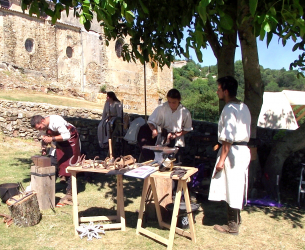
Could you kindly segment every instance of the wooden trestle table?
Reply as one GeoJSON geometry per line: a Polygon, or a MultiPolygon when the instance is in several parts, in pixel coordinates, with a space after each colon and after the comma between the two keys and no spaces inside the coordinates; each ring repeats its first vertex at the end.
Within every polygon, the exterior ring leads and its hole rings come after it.
{"type": "Polygon", "coordinates": [[[154,178],[170,178],[171,172],[156,172],[147,177],[144,181],[141,200],[140,207],[137,224],[136,234],[143,234],[155,240],[167,245],[167,249],[171,250],[173,246],[174,237],[175,233],[190,238],[194,242],[196,242],[195,230],[188,189],[187,182],[191,179],[189,178],[199,170],[196,168],[190,167],[178,166],[184,169],[187,169],[187,173],[180,179],[175,174],[172,178],[173,180],[177,180],[178,182],[175,198],[173,211],[172,213],[171,224],[166,223],[162,220],[162,216],[160,208],[158,201],[158,196],[155,183],[154,178]],[[162,229],[164,227],[170,229],[169,234],[169,238],[165,238],[154,233],[142,227],[142,223],[143,215],[145,204],[145,200],[149,182],[150,182],[158,220],[159,225],[162,229]],[[177,220],[180,204],[182,194],[182,190],[183,192],[188,218],[190,231],[186,231],[182,229],[177,227],[177,220]]]}
{"type": "Polygon", "coordinates": [[[72,188],[73,210],[73,221],[75,229],[75,234],[78,235],[77,229],[80,222],[103,221],[111,221],[116,220],[117,223],[107,224],[103,224],[103,229],[120,229],[125,232],[125,215],[124,207],[123,184],[123,176],[124,172],[116,171],[117,183],[117,215],[103,216],[93,216],[79,217],[78,209],[77,192],[77,173],[83,172],[98,173],[106,174],[110,172],[116,170],[109,170],[101,168],[93,168],[71,167],[71,166],[66,169],[67,172],[71,173],[72,177],[72,188]]]}

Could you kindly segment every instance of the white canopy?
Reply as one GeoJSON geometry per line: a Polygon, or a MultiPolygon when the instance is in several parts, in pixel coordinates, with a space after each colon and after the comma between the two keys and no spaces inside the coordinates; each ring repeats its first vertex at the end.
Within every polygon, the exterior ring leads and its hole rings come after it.
{"type": "Polygon", "coordinates": [[[294,130],[298,128],[298,126],[296,118],[291,105],[305,105],[305,92],[297,91],[291,91],[285,90],[281,92],[265,92],[263,96],[263,103],[259,117],[257,125],[260,127],[276,129],[287,129],[294,130]]]}

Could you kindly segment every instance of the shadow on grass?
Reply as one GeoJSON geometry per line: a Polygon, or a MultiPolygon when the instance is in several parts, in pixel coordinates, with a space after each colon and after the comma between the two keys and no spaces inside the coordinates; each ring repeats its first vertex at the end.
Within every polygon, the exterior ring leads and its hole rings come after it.
{"type": "MultiPolygon", "coordinates": [[[[244,206],[243,210],[250,214],[251,213],[263,212],[266,215],[276,220],[286,220],[290,222],[294,228],[298,227],[303,228],[302,220],[305,215],[305,208],[300,208],[296,206],[292,207],[285,206],[280,208],[274,207],[266,207],[248,206],[244,206]]],[[[217,224],[227,224],[227,215],[226,204],[224,201],[218,202],[210,201],[206,198],[202,198],[198,199],[200,205],[204,212],[204,216],[202,222],[203,225],[211,226],[217,224]]]]}
{"type": "MultiPolygon", "coordinates": [[[[28,165],[29,170],[33,164],[34,166],[34,164],[31,158],[15,158],[18,164],[23,165],[28,165]]],[[[14,165],[17,163],[12,163],[14,164],[10,164],[10,165],[14,165]]]]}
{"type": "MultiPolygon", "coordinates": [[[[92,207],[85,210],[79,212],[79,217],[104,216],[117,215],[116,206],[114,206],[110,209],[109,209],[98,207],[92,207]]],[[[125,211],[125,217],[126,227],[133,228],[135,229],[137,225],[138,213],[136,212],[125,211]]],[[[113,223],[116,221],[112,221],[108,223],[113,223]]],[[[154,225],[156,224],[157,226],[157,223],[154,223],[154,225]]]]}
{"type": "Polygon", "coordinates": [[[303,228],[302,221],[301,221],[305,214],[305,210],[304,208],[292,207],[284,207],[280,208],[274,207],[262,207],[250,206],[246,206],[243,211],[247,211],[249,213],[262,212],[267,215],[276,220],[286,220],[293,224],[293,228],[294,228],[298,227],[303,228]]]}

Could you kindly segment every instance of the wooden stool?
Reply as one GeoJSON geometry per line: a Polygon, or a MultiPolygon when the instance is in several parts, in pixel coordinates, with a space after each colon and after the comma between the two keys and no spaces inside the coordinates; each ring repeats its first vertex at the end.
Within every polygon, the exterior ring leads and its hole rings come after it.
{"type": "Polygon", "coordinates": [[[195,230],[190,200],[189,194],[187,186],[187,180],[194,174],[199,170],[197,168],[185,167],[180,167],[187,170],[187,173],[180,179],[176,176],[171,177],[174,180],[178,180],[178,185],[175,198],[174,207],[172,215],[171,224],[165,223],[162,219],[161,211],[158,202],[158,197],[154,177],[163,178],[170,178],[171,172],[156,172],[152,174],[144,180],[143,188],[138,219],[137,225],[136,234],[143,234],[164,244],[167,245],[167,249],[172,250],[175,232],[183,236],[189,237],[194,242],[196,242],[195,230]],[[167,239],[152,232],[142,227],[142,223],[145,201],[146,196],[149,182],[150,182],[151,186],[157,214],[158,222],[160,227],[164,227],[170,229],[169,238],[167,239]],[[180,228],[176,227],[177,223],[177,218],[179,210],[182,192],[183,190],[188,217],[190,232],[184,230],[180,228]]]}

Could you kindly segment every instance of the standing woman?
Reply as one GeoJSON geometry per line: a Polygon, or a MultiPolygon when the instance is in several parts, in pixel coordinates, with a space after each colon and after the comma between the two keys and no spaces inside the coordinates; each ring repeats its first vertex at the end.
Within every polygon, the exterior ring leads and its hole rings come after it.
{"type": "MultiPolygon", "coordinates": [[[[114,92],[110,91],[111,92],[107,92],[107,98],[105,103],[101,121],[98,126],[98,138],[99,144],[101,148],[106,148],[109,146],[108,143],[108,139],[112,139],[112,135],[114,135],[119,132],[120,128],[120,126],[118,126],[118,121],[122,120],[122,105],[121,103],[116,96],[114,92]],[[118,117],[121,118],[121,119],[117,119],[118,117]]],[[[114,141],[113,144],[115,143],[114,141]]]]}

